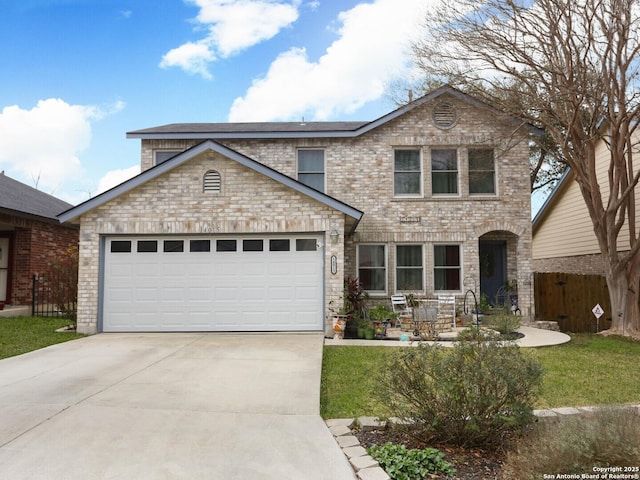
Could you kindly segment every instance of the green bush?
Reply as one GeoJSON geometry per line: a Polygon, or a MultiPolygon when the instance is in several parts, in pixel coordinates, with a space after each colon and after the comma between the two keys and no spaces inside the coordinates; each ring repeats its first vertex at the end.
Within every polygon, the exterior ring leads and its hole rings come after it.
{"type": "Polygon", "coordinates": [[[391,443],[387,443],[381,446],[375,445],[366,450],[380,465],[393,480],[421,480],[429,474],[444,474],[452,477],[456,472],[451,463],[447,462],[443,453],[436,449],[432,448],[408,450],[404,445],[396,445],[391,443]]]}
{"type": "Polygon", "coordinates": [[[483,323],[488,326],[494,329],[503,335],[508,335],[516,331],[520,327],[521,321],[521,316],[508,313],[499,313],[492,315],[487,315],[483,317],[483,323]]]}
{"type": "Polygon", "coordinates": [[[536,424],[532,431],[518,443],[516,450],[508,454],[505,463],[506,478],[517,478],[525,480],[542,478],[544,474],[559,472],[566,474],[594,474],[593,467],[621,466],[640,466],[640,417],[637,411],[629,408],[623,409],[606,408],[597,410],[591,415],[576,415],[558,422],[546,421],[536,424]]]}
{"type": "Polygon", "coordinates": [[[532,406],[542,378],[542,367],[535,358],[523,354],[517,346],[510,344],[503,346],[496,336],[478,329],[472,329],[452,348],[425,344],[413,349],[402,349],[395,353],[382,373],[381,399],[389,406],[391,415],[407,420],[414,435],[426,442],[436,440],[463,446],[487,446],[500,442],[507,433],[520,429],[532,421],[532,406]]]}

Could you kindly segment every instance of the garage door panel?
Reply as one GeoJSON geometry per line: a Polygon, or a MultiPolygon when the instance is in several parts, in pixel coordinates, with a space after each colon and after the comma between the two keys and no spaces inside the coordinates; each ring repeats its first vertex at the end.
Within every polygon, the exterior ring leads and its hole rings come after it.
{"type": "MultiPolygon", "coordinates": [[[[323,251],[268,251],[270,243],[268,238],[262,238],[265,251],[251,252],[242,251],[244,237],[236,237],[238,251],[217,252],[215,236],[210,238],[211,252],[189,252],[190,238],[184,238],[184,252],[163,252],[163,243],[167,236],[151,239],[157,242],[159,252],[136,252],[136,238],[131,239],[133,247],[129,253],[111,253],[107,238],[105,252],[103,318],[102,325],[103,331],[260,331],[321,330],[323,326],[323,251]]],[[[295,237],[290,237],[290,245],[296,245],[295,237]]]]}

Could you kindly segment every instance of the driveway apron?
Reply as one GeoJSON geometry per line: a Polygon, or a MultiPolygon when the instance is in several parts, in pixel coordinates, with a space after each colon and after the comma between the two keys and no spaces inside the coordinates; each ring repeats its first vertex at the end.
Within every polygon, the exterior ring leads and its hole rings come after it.
{"type": "Polygon", "coordinates": [[[319,334],[179,334],[100,334],[0,361],[0,478],[73,480],[106,479],[144,480],[149,479],[263,479],[353,480],[354,473],[319,415],[319,400],[323,337],[319,334]]]}

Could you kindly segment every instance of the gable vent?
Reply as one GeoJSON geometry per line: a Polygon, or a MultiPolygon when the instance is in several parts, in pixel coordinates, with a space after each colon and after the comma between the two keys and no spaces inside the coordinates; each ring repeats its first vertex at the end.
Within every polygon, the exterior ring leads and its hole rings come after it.
{"type": "Polygon", "coordinates": [[[457,113],[454,106],[450,103],[446,102],[441,102],[435,106],[432,112],[432,117],[434,124],[438,127],[442,129],[446,129],[451,128],[456,124],[457,120],[457,113]]]}
{"type": "Polygon", "coordinates": [[[203,192],[221,193],[221,176],[219,172],[215,170],[210,170],[205,173],[203,180],[203,192]]]}

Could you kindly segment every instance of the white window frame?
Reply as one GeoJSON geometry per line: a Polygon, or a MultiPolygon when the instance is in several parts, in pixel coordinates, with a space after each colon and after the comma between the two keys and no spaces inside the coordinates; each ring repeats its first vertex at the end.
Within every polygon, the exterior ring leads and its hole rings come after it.
{"type": "MultiPolygon", "coordinates": [[[[492,147],[480,148],[469,147],[471,148],[467,148],[467,161],[468,179],[468,183],[469,195],[474,197],[478,196],[493,197],[497,196],[497,168],[495,154],[495,148],[492,147]],[[471,193],[471,177],[470,152],[476,150],[474,151],[483,150],[492,150],[493,166],[493,182],[494,192],[487,192],[471,193]]],[[[473,170],[475,171],[488,172],[488,170],[473,170]]]]}
{"type": "Polygon", "coordinates": [[[388,248],[387,244],[381,243],[363,243],[357,245],[356,250],[356,261],[357,275],[360,279],[360,272],[361,268],[360,263],[360,247],[365,246],[372,246],[383,247],[384,253],[384,267],[364,267],[371,269],[370,270],[384,268],[384,290],[365,290],[369,295],[376,296],[386,296],[388,292],[388,264],[389,266],[388,257],[388,248]]]}
{"type": "MultiPolygon", "coordinates": [[[[403,147],[397,147],[393,149],[393,174],[392,178],[393,186],[393,196],[396,198],[422,198],[424,195],[424,168],[423,153],[421,148],[403,147]],[[419,174],[419,191],[416,193],[400,193],[396,192],[396,174],[404,172],[404,171],[397,172],[396,167],[396,151],[413,151],[418,153],[419,165],[419,172],[414,172],[419,174]]],[[[412,173],[412,171],[407,171],[404,173],[412,173]]]]}
{"type": "Polygon", "coordinates": [[[395,292],[403,292],[416,293],[420,294],[425,292],[425,265],[424,244],[414,243],[395,244],[395,292]],[[422,288],[417,290],[413,289],[400,288],[398,284],[398,271],[402,269],[413,269],[417,271],[418,267],[421,271],[421,276],[422,288]],[[412,266],[399,266],[398,258],[398,249],[402,247],[420,247],[420,253],[421,263],[420,267],[412,266]]]}
{"type": "Polygon", "coordinates": [[[300,174],[322,175],[323,182],[322,189],[322,193],[326,193],[326,183],[327,179],[326,170],[326,150],[323,148],[299,148],[296,152],[296,176],[297,180],[306,185],[312,188],[316,188],[300,180],[300,174]],[[300,151],[321,151],[323,155],[322,162],[323,160],[322,171],[300,171],[300,151]]]}
{"type": "Polygon", "coordinates": [[[431,147],[429,154],[429,164],[431,176],[431,195],[436,198],[441,197],[459,197],[461,193],[460,155],[459,149],[455,147],[448,147],[431,147]],[[433,165],[433,150],[447,150],[454,151],[456,155],[456,170],[434,170],[433,165]],[[443,173],[450,173],[455,171],[456,175],[456,193],[446,192],[434,192],[434,174],[443,173]]]}
{"type": "Polygon", "coordinates": [[[433,289],[435,293],[461,293],[463,286],[463,263],[464,265],[462,246],[460,243],[450,242],[434,243],[432,249],[433,261],[432,269],[433,283],[433,289]],[[450,268],[456,268],[459,273],[459,288],[455,290],[438,290],[436,282],[436,269],[447,269],[450,268]],[[458,247],[459,265],[456,267],[444,267],[436,265],[436,255],[435,251],[436,247],[441,247],[454,246],[458,247]]]}

